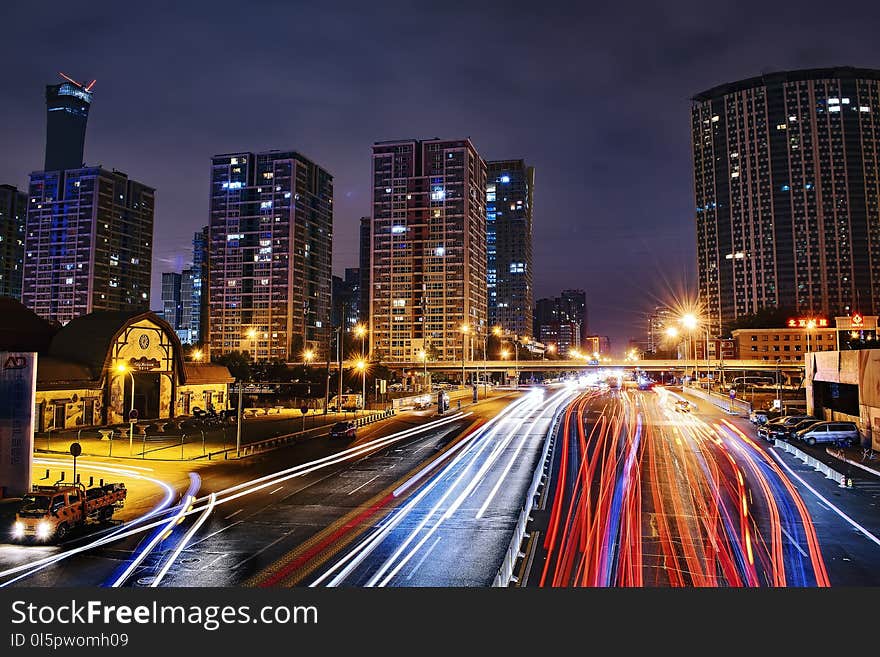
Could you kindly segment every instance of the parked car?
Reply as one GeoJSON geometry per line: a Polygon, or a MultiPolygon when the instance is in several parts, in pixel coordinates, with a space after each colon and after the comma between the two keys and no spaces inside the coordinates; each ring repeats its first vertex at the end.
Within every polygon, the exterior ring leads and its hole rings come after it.
{"type": "Polygon", "coordinates": [[[762,438],[769,441],[775,438],[783,438],[786,434],[787,429],[797,423],[811,417],[806,415],[792,415],[788,416],[783,416],[768,422],[758,428],[757,435],[762,438]]]}
{"type": "Polygon", "coordinates": [[[750,422],[757,425],[762,425],[772,420],[779,418],[781,414],[775,410],[759,410],[761,409],[751,411],[749,417],[750,422]]]}
{"type": "Polygon", "coordinates": [[[818,418],[813,417],[809,417],[785,429],[782,437],[786,439],[791,439],[798,431],[806,429],[811,426],[822,421],[818,418]]]}
{"type": "Polygon", "coordinates": [[[814,424],[800,431],[796,434],[796,438],[805,442],[809,445],[814,445],[818,443],[834,443],[840,445],[844,445],[851,446],[859,442],[859,433],[857,425],[852,422],[843,422],[823,421],[814,424]]]}
{"type": "Polygon", "coordinates": [[[331,428],[329,434],[330,438],[345,438],[352,439],[356,438],[356,425],[352,422],[336,422],[331,428]]]}

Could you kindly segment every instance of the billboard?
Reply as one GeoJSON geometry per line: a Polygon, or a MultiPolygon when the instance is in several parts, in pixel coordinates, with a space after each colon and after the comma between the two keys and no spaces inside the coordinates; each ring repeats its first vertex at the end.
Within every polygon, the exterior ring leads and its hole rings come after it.
{"type": "Polygon", "coordinates": [[[37,354],[32,352],[0,352],[0,496],[12,497],[21,495],[30,489],[33,451],[34,408],[35,398],[37,354]]]}

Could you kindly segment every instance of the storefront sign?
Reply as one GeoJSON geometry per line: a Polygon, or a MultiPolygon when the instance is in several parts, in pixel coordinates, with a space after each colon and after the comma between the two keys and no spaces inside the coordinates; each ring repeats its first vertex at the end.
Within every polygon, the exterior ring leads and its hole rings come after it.
{"type": "Polygon", "coordinates": [[[137,359],[133,358],[129,359],[129,366],[131,370],[140,372],[153,370],[159,368],[160,364],[158,360],[154,358],[147,358],[143,356],[137,359]]]}

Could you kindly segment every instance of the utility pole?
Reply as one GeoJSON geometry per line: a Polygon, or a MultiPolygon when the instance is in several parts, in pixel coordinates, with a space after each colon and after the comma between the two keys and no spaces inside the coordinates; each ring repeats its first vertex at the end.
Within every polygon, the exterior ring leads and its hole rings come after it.
{"type": "Polygon", "coordinates": [[[337,333],[338,370],[338,392],[337,405],[340,411],[341,410],[342,402],[343,382],[342,359],[342,331],[343,327],[340,326],[335,329],[337,333]]]}
{"type": "Polygon", "coordinates": [[[327,336],[326,363],[326,371],[325,382],[326,386],[325,393],[325,400],[323,413],[325,416],[328,412],[329,399],[330,381],[330,358],[332,339],[332,332],[328,331],[327,336]]]}
{"type": "Polygon", "coordinates": [[[236,456],[240,457],[241,439],[241,429],[243,394],[243,383],[240,379],[238,382],[238,393],[237,416],[236,446],[236,456]]]}

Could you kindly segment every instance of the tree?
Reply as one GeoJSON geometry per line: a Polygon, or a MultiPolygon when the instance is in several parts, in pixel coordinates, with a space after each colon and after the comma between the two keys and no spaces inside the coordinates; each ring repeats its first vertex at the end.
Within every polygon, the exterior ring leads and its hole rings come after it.
{"type": "Polygon", "coordinates": [[[218,364],[226,366],[234,377],[240,381],[250,381],[252,376],[249,353],[248,352],[232,351],[222,355],[213,357],[212,361],[218,364]]]}
{"type": "Polygon", "coordinates": [[[730,322],[725,327],[723,332],[726,337],[730,337],[733,330],[751,328],[757,329],[770,328],[781,328],[787,326],[789,318],[798,316],[798,311],[790,308],[784,308],[768,307],[761,309],[754,313],[741,316],[730,322]]]}

